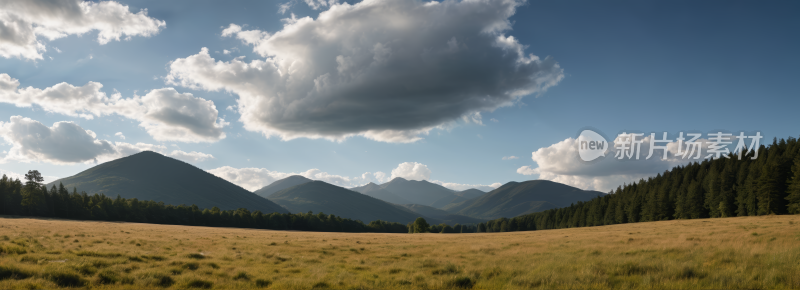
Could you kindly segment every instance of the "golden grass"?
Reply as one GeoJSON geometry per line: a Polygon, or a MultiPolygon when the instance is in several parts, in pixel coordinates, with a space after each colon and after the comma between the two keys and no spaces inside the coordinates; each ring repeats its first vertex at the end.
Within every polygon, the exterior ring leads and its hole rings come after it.
{"type": "Polygon", "coordinates": [[[233,289],[527,289],[535,288],[548,289],[771,289],[800,288],[800,215],[670,221],[544,231],[477,234],[432,234],[330,233],[281,231],[19,218],[0,218],[0,289],[29,289],[80,286],[96,289],[177,289],[194,288],[233,289]]]}

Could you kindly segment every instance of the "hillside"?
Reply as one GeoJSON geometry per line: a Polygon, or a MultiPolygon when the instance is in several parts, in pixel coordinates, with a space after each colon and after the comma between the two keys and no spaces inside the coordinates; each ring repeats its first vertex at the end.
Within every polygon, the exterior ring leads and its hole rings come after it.
{"type": "Polygon", "coordinates": [[[369,184],[359,187],[349,189],[363,194],[375,198],[388,202],[396,204],[407,204],[411,203],[410,201],[397,195],[382,188],[378,185],[374,183],[370,182],[369,184]]]}
{"type": "Polygon", "coordinates": [[[395,222],[405,224],[414,220],[419,216],[409,211],[402,210],[386,202],[357,192],[320,181],[313,181],[291,187],[272,194],[268,199],[287,208],[292,212],[308,212],[332,214],[345,218],[356,219],[366,223],[376,220],[395,222]]]}
{"type": "Polygon", "coordinates": [[[479,197],[487,193],[487,192],[473,188],[469,189],[455,193],[456,196],[462,197],[466,199],[470,199],[479,197]]]}
{"type": "Polygon", "coordinates": [[[486,219],[495,219],[503,217],[513,217],[524,214],[532,213],[554,208],[566,207],[579,201],[587,201],[606,194],[595,191],[586,191],[563,184],[545,180],[534,180],[523,182],[510,182],[480,197],[455,204],[448,205],[443,209],[451,213],[486,219]]]}
{"type": "Polygon", "coordinates": [[[258,210],[264,213],[281,212],[288,212],[276,204],[227,181],[189,164],[151,151],[146,151],[101,164],[81,172],[74,176],[57,180],[48,184],[48,188],[61,183],[71,191],[74,187],[81,191],[85,191],[90,194],[101,193],[113,198],[119,195],[124,198],[136,198],[140,200],[153,200],[167,204],[178,205],[183,204],[190,205],[194,204],[201,208],[211,208],[215,206],[223,210],[230,209],[246,208],[252,211],[258,210]]]}
{"type": "Polygon", "coordinates": [[[301,184],[312,181],[312,180],[302,176],[297,175],[293,175],[274,182],[260,189],[253,192],[257,195],[266,198],[278,191],[301,184]]]}
{"type": "Polygon", "coordinates": [[[487,221],[485,220],[479,219],[461,215],[452,214],[440,209],[428,206],[413,204],[405,204],[401,206],[424,217],[429,224],[437,224],[444,223],[449,225],[462,224],[462,225],[469,224],[475,224],[487,221]]]}
{"type": "Polygon", "coordinates": [[[440,185],[431,183],[427,181],[423,181],[407,180],[399,177],[380,185],[381,188],[407,200],[411,203],[416,204],[426,205],[430,206],[443,198],[454,196],[455,192],[440,185]]]}
{"type": "Polygon", "coordinates": [[[448,196],[441,198],[438,200],[430,204],[430,206],[435,208],[440,209],[452,204],[456,204],[464,202],[471,199],[455,195],[451,195],[453,196],[448,196]]]}

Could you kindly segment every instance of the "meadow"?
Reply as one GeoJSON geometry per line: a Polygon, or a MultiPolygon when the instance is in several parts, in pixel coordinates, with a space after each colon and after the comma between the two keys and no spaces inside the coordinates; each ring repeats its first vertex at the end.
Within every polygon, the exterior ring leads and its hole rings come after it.
{"type": "Polygon", "coordinates": [[[9,217],[0,217],[0,289],[49,289],[63,287],[79,287],[95,289],[174,289],[197,288],[228,289],[575,289],[800,289],[800,216],[767,216],[665,221],[569,229],[498,233],[440,234],[332,233],[200,227],[113,222],[76,221],[9,217]]]}

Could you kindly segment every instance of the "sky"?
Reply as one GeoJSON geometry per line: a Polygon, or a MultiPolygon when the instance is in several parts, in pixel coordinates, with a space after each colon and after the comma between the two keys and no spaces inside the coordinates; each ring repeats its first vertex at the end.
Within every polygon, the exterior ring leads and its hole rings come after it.
{"type": "MultiPolygon", "coordinates": [[[[39,170],[49,181],[70,176],[102,163],[149,149],[185,161],[252,191],[295,173],[349,188],[371,182],[382,183],[397,177],[435,182],[457,191],[474,187],[488,191],[510,181],[548,179],[587,189],[606,191],[690,161],[676,157],[624,162],[610,156],[590,163],[577,160],[577,139],[587,127],[614,141],[622,133],[666,133],[675,142],[681,132],[709,133],[718,132],[760,134],[762,143],[800,135],[795,117],[800,101],[796,88],[800,64],[800,3],[793,1],[554,1],[478,0],[427,2],[411,0],[175,1],[33,1],[0,2],[0,173],[19,178],[29,170],[39,170]]],[[[670,143],[671,154],[681,145],[670,143]]]]}

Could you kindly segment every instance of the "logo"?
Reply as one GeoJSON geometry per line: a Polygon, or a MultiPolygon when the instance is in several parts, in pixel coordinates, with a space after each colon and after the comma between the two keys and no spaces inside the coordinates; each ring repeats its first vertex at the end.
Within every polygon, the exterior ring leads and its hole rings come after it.
{"type": "Polygon", "coordinates": [[[604,157],[605,153],[608,148],[608,141],[604,139],[601,135],[591,130],[583,130],[578,138],[579,149],[579,153],[580,157],[583,161],[591,161],[596,159],[600,157],[604,157]]]}

